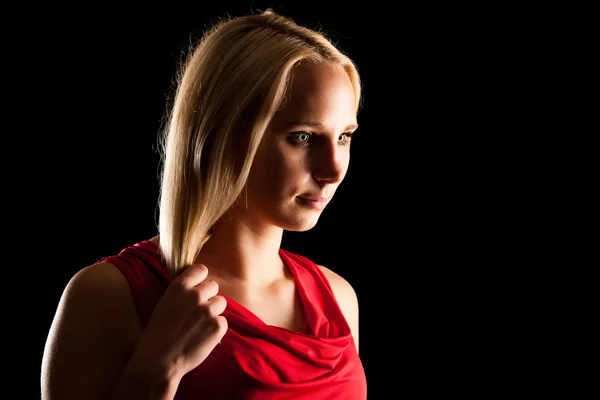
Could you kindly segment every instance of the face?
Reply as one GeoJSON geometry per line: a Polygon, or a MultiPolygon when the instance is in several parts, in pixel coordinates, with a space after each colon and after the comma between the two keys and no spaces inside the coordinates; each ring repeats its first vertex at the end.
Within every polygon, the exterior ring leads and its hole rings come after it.
{"type": "Polygon", "coordinates": [[[334,64],[313,64],[305,63],[295,68],[286,100],[275,116],[262,141],[255,158],[247,184],[247,196],[242,193],[240,205],[248,217],[292,231],[304,231],[314,227],[319,217],[345,176],[349,165],[351,135],[357,127],[354,91],[349,77],[341,66],[334,64]]]}

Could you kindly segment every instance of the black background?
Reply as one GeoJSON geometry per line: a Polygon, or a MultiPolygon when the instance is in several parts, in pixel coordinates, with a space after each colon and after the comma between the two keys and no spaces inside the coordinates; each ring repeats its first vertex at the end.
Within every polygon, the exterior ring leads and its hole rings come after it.
{"type": "Polygon", "coordinates": [[[25,291],[28,312],[18,313],[18,326],[26,326],[33,353],[28,365],[27,388],[37,394],[43,346],[63,288],[76,271],[133,243],[155,235],[158,173],[157,136],[176,67],[183,50],[212,22],[227,13],[239,15],[269,7],[300,22],[323,28],[357,63],[364,83],[364,106],[358,117],[360,127],[353,143],[349,173],[315,229],[305,233],[284,233],[284,247],[304,254],[340,273],[354,286],[360,302],[360,351],[367,375],[370,399],[390,398],[389,392],[414,398],[432,393],[483,394],[508,391],[518,377],[503,368],[514,343],[514,329],[498,322],[506,317],[499,309],[506,296],[496,297],[507,275],[516,273],[510,257],[521,247],[529,227],[524,220],[516,233],[511,224],[523,205],[523,176],[514,179],[516,166],[522,163],[514,121],[526,114],[527,87],[516,97],[515,86],[529,74],[527,36],[523,35],[520,9],[472,8],[426,3],[420,6],[372,3],[322,2],[221,2],[214,6],[167,3],[135,9],[103,6],[84,8],[37,8],[13,14],[18,23],[6,41],[19,44],[5,56],[11,71],[5,75],[8,84],[18,90],[6,115],[14,127],[8,128],[6,157],[16,156],[6,180],[17,188],[9,199],[20,212],[7,212],[7,220],[15,223],[9,248],[18,264],[17,273],[32,290],[25,291]]]}

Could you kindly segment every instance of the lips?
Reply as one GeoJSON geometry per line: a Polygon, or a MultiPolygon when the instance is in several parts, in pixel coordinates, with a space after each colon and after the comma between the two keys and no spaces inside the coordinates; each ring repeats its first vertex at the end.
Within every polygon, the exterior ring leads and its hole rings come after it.
{"type": "Polygon", "coordinates": [[[307,200],[322,202],[324,201],[326,202],[330,200],[332,196],[333,195],[326,195],[323,193],[307,193],[309,194],[297,196],[307,200]]]}
{"type": "Polygon", "coordinates": [[[327,204],[330,199],[331,198],[321,197],[304,197],[298,196],[297,199],[299,199],[300,203],[305,206],[310,207],[308,208],[319,210],[323,210],[327,204]]]}
{"type": "Polygon", "coordinates": [[[317,196],[319,197],[314,197],[298,196],[306,200],[308,200],[318,202],[325,202],[329,201],[330,197],[325,197],[317,196]]]}

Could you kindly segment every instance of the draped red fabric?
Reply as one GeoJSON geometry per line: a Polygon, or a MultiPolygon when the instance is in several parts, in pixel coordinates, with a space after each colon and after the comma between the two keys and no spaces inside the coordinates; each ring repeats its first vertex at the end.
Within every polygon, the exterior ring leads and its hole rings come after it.
{"type": "MultiPolygon", "coordinates": [[[[363,400],[367,398],[367,389],[365,373],[349,328],[326,278],[318,267],[306,257],[281,249],[280,256],[294,277],[305,316],[305,324],[302,332],[268,325],[242,305],[226,297],[228,303],[224,315],[228,321],[228,330],[221,342],[202,364],[187,374],[181,381],[175,399],[179,400],[198,399],[260,399],[363,400]]],[[[143,324],[147,324],[154,308],[170,281],[158,247],[152,241],[142,241],[124,249],[117,255],[102,258],[99,262],[113,263],[127,278],[143,324]]]]}

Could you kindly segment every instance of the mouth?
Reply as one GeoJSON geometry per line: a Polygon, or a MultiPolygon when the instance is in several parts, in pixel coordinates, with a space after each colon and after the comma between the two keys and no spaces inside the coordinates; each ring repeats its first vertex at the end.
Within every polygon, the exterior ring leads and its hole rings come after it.
{"type": "Polygon", "coordinates": [[[301,205],[305,206],[309,208],[318,210],[322,210],[325,208],[329,201],[329,199],[309,199],[301,197],[297,196],[299,197],[296,197],[301,205]]]}

